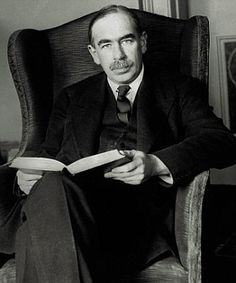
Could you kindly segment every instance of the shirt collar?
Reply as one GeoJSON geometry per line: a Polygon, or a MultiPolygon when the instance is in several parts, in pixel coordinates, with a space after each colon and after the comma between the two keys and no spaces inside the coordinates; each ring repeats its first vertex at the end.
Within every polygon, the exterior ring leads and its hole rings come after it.
{"type": "MultiPolygon", "coordinates": [[[[143,79],[144,71],[144,66],[142,63],[142,68],[140,74],[138,76],[134,81],[129,84],[130,88],[131,88],[128,94],[128,97],[130,92],[133,94],[131,99],[134,100],[135,97],[139,87],[143,79]]],[[[112,90],[113,94],[114,94],[116,99],[117,99],[118,94],[117,93],[117,89],[119,85],[120,84],[115,83],[112,81],[107,77],[107,79],[108,83],[112,90]]]]}

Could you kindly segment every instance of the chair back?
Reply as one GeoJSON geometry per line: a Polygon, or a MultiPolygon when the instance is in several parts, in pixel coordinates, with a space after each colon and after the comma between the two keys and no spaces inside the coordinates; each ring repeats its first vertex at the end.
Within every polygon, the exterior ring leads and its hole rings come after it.
{"type": "MultiPolygon", "coordinates": [[[[9,40],[8,51],[9,63],[12,74],[19,97],[22,113],[22,138],[19,155],[27,151],[36,151],[41,143],[44,139],[50,113],[54,98],[63,88],[97,73],[101,72],[101,68],[94,63],[87,49],[88,39],[87,40],[88,25],[94,13],[85,16],[59,26],[43,30],[26,29],[17,31],[12,34],[9,40]]],[[[208,83],[208,21],[206,17],[200,16],[195,16],[187,20],[183,20],[171,18],[138,10],[134,10],[141,22],[144,29],[148,35],[148,50],[144,57],[145,64],[152,68],[153,70],[157,69],[162,71],[181,72],[199,79],[206,84],[208,83]]]]}

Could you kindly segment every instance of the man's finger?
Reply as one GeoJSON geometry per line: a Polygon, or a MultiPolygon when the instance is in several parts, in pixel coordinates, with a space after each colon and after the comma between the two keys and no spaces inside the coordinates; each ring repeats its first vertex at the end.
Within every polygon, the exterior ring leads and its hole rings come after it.
{"type": "Polygon", "coordinates": [[[136,150],[123,150],[122,153],[124,155],[128,158],[132,160],[134,157],[136,153],[136,150]]]}
{"type": "Polygon", "coordinates": [[[111,170],[111,172],[116,173],[130,172],[137,169],[136,168],[140,167],[139,166],[143,164],[141,159],[139,158],[137,158],[132,161],[121,166],[116,167],[111,170]]]}

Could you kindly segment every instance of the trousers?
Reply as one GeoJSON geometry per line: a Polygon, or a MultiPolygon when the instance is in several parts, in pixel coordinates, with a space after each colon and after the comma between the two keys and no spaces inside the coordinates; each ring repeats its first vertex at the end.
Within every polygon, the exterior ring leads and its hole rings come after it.
{"type": "MultiPolygon", "coordinates": [[[[45,174],[32,189],[21,211],[21,224],[17,231],[16,238],[16,270],[18,283],[38,283],[56,283],[65,282],[70,283],[75,282],[88,283],[111,282],[112,277],[119,277],[131,271],[141,269],[145,264],[144,260],[150,252],[148,247],[151,240],[150,235],[156,236],[156,249],[160,255],[168,250],[169,246],[155,230],[151,231],[153,226],[152,219],[148,211],[150,203],[144,200],[146,193],[142,190],[129,189],[127,193],[127,186],[116,185],[111,181],[100,182],[101,187],[96,184],[100,181],[95,177],[90,179],[86,174],[73,178],[63,173],[54,172],[45,174]]],[[[163,222],[164,216],[168,211],[167,206],[162,197],[158,211],[154,215],[155,226],[159,226],[163,232],[163,237],[168,235],[163,222]]],[[[153,246],[149,248],[153,250],[153,246]]]]}

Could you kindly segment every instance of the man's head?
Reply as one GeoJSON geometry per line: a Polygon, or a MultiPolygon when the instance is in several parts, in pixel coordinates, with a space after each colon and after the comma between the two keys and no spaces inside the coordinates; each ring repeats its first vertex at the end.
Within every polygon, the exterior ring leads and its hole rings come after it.
{"type": "Polygon", "coordinates": [[[141,70],[142,66],[142,54],[146,53],[147,45],[147,36],[145,32],[143,32],[138,19],[127,7],[112,5],[107,7],[106,7],[99,11],[91,22],[89,28],[89,39],[90,43],[88,46],[89,51],[92,56],[95,63],[102,66],[103,69],[109,78],[114,82],[120,84],[126,84],[132,82],[137,77],[141,70]]]}

